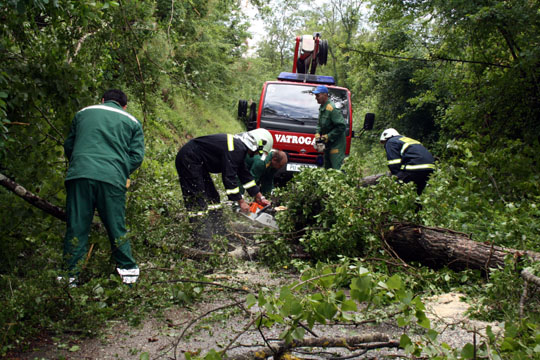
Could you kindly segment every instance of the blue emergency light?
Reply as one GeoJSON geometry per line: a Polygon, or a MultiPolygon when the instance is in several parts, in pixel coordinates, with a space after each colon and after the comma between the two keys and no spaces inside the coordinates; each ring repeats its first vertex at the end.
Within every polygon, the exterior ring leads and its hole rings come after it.
{"type": "Polygon", "coordinates": [[[336,80],[331,76],[317,75],[311,74],[299,73],[281,72],[278,77],[278,80],[285,81],[299,82],[306,83],[322,84],[329,85],[334,85],[336,80]]]}

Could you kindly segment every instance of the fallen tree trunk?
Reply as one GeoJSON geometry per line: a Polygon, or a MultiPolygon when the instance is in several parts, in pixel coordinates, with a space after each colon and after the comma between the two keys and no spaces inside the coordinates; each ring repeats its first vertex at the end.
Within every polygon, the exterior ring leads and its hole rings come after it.
{"type": "Polygon", "coordinates": [[[229,356],[228,359],[235,360],[250,360],[263,359],[271,357],[279,359],[286,353],[292,350],[303,347],[318,348],[345,348],[349,350],[376,348],[399,348],[399,342],[394,341],[390,341],[387,335],[378,333],[339,338],[326,338],[326,337],[297,340],[287,343],[283,341],[269,347],[261,348],[247,352],[243,354],[229,356]]]}
{"type": "Polygon", "coordinates": [[[500,247],[471,240],[468,235],[447,229],[433,228],[410,224],[396,224],[384,235],[385,240],[401,259],[408,262],[417,261],[426,266],[437,269],[446,266],[454,270],[475,269],[486,271],[490,268],[504,267],[504,258],[510,254],[516,258],[527,257],[540,262],[540,253],[500,247]]]}
{"type": "Polygon", "coordinates": [[[63,221],[66,221],[66,214],[64,209],[54,205],[29,191],[6,176],[0,173],[0,184],[20,197],[29,203],[51,215],[63,221]]]}

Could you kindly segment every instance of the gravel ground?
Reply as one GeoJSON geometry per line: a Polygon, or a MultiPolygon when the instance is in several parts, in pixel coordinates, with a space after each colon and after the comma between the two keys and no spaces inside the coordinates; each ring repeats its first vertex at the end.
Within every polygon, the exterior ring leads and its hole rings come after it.
{"type": "MultiPolygon", "coordinates": [[[[100,338],[81,340],[68,337],[37,340],[28,352],[16,356],[10,359],[139,359],[148,357],[150,359],[185,359],[185,353],[204,354],[210,349],[222,350],[229,346],[227,353],[230,357],[265,346],[259,330],[243,331],[253,318],[254,309],[244,311],[236,307],[225,306],[245,299],[245,294],[236,292],[224,291],[216,296],[215,290],[210,299],[197,304],[192,308],[174,308],[166,311],[163,317],[148,318],[139,327],[131,327],[124,322],[112,321],[107,323],[100,338]]],[[[460,294],[451,293],[442,295],[425,301],[429,318],[440,333],[438,340],[458,349],[473,341],[473,330],[483,330],[488,324],[482,322],[469,320],[465,315],[468,305],[460,300],[460,294]]],[[[397,326],[392,319],[386,322],[350,326],[350,325],[314,326],[313,333],[320,337],[345,337],[357,335],[378,333],[387,334],[390,340],[399,341],[401,335],[405,332],[410,336],[412,329],[404,329],[397,326]]],[[[225,278],[230,278],[252,289],[262,285],[270,288],[291,283],[291,277],[277,277],[267,269],[249,261],[238,261],[239,267],[231,274],[212,274],[215,281],[225,278]]],[[[396,349],[372,350],[362,355],[357,351],[352,353],[345,349],[316,349],[320,355],[294,353],[300,357],[306,359],[320,359],[358,354],[355,358],[368,359],[399,358],[403,353],[396,349]]],[[[264,337],[269,342],[278,338],[280,329],[264,330],[264,337]]],[[[243,252],[236,250],[236,256],[241,257],[243,252]]]]}
{"type": "MultiPolygon", "coordinates": [[[[56,341],[43,341],[36,343],[33,350],[24,354],[18,354],[17,359],[141,359],[141,355],[147,353],[150,359],[185,358],[185,352],[204,354],[208,349],[222,350],[234,340],[235,346],[226,353],[231,356],[254,350],[253,345],[263,346],[263,341],[258,330],[242,331],[250,321],[249,314],[230,308],[209,312],[244,299],[245,295],[224,292],[221,296],[212,295],[212,301],[200,303],[195,309],[177,308],[166,311],[164,317],[147,319],[140,327],[131,327],[123,322],[109,322],[102,336],[95,339],[73,341],[66,337],[56,341]],[[194,323],[192,322],[204,314],[208,315],[194,323]],[[188,324],[190,328],[184,333],[188,324]]],[[[468,307],[466,303],[460,301],[460,294],[450,293],[429,300],[426,304],[430,319],[441,333],[438,339],[454,347],[461,347],[468,342],[473,343],[473,335],[471,331],[485,328],[487,324],[477,321],[468,320],[464,314],[468,307]]],[[[379,333],[387,334],[391,340],[398,341],[404,330],[389,321],[377,324],[366,324],[358,326],[315,326],[313,332],[319,336],[330,337],[346,337],[355,335],[379,333]]],[[[233,277],[255,285],[278,286],[287,283],[291,279],[283,278],[276,278],[264,268],[258,267],[246,262],[245,266],[239,268],[233,277]]],[[[295,353],[298,357],[316,359],[350,355],[354,353],[341,349],[327,349],[319,356],[295,353]]],[[[404,354],[395,349],[387,350],[373,350],[358,358],[381,359],[390,354],[395,355],[404,354]]],[[[278,338],[280,329],[264,330],[265,339],[269,340],[278,338]]],[[[409,328],[406,333],[411,333],[409,328]]]]}

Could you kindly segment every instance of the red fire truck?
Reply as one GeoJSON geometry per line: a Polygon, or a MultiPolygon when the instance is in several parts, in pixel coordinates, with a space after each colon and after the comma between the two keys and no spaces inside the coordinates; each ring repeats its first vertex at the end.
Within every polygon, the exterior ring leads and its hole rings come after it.
{"type": "MultiPolygon", "coordinates": [[[[296,45],[292,72],[281,72],[275,81],[266,81],[263,86],[258,105],[254,102],[248,105],[247,101],[240,99],[238,107],[238,116],[245,121],[247,129],[264,128],[270,131],[274,138],[274,148],[285,151],[288,155],[289,161],[285,169],[279,173],[281,179],[276,179],[277,184],[288,181],[294,173],[300,171],[306,167],[316,167],[324,165],[322,154],[317,152],[313,145],[318,119],[319,105],[311,93],[317,85],[326,85],[329,91],[329,97],[341,111],[347,125],[346,134],[347,143],[346,148],[346,156],[350,153],[351,140],[354,136],[353,125],[353,112],[350,92],[347,88],[336,86],[333,76],[315,75],[317,66],[326,64],[328,49],[327,41],[321,39],[317,32],[314,36],[306,35],[296,38],[296,45]]],[[[363,131],[372,129],[375,114],[366,114],[363,131]]]]}

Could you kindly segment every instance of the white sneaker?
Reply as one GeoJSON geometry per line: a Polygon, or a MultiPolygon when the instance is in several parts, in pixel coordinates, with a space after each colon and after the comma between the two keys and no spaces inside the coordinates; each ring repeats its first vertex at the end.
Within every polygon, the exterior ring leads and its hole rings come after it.
{"type": "Polygon", "coordinates": [[[139,268],[129,269],[123,269],[117,268],[117,271],[121,277],[124,284],[132,284],[136,282],[140,274],[140,272],[139,268]]]}

